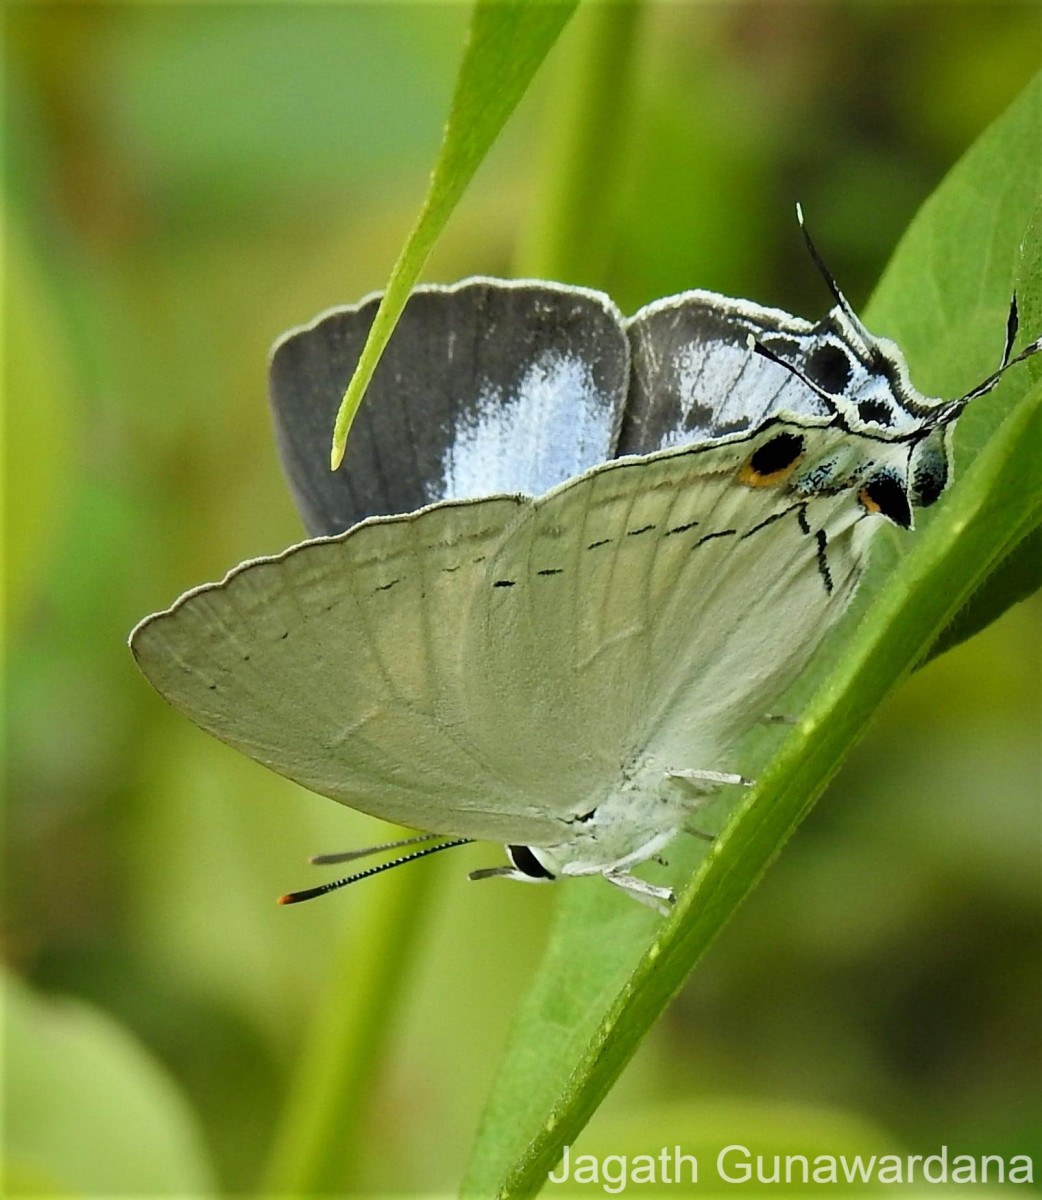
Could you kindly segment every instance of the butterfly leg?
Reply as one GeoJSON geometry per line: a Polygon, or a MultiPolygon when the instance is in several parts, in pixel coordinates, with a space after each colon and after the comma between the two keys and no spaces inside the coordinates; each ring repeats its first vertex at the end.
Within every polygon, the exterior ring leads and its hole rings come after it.
{"type": "Polygon", "coordinates": [[[795,726],[798,722],[798,718],[790,715],[778,713],[765,713],[760,719],[759,724],[772,725],[795,726]]]}
{"type": "Polygon", "coordinates": [[[716,835],[710,833],[695,826],[686,823],[683,828],[686,833],[711,844],[716,841],[716,835]]]}
{"type": "Polygon", "coordinates": [[[610,883],[618,887],[642,903],[654,909],[661,915],[667,916],[675,902],[675,895],[672,888],[654,885],[633,875],[609,870],[603,872],[603,877],[610,883]]]}
{"type": "MultiPolygon", "coordinates": [[[[748,787],[753,786],[754,782],[739,774],[695,769],[678,769],[666,771],[666,779],[675,780],[688,788],[690,797],[689,802],[686,806],[692,812],[697,811],[712,801],[714,793],[720,785],[738,785],[748,787]]],[[[711,844],[716,837],[688,823],[684,825],[684,831],[711,844]]]]}
{"type": "Polygon", "coordinates": [[[673,769],[665,771],[667,778],[679,780],[691,784],[699,791],[710,791],[714,789],[698,787],[702,783],[721,785],[733,784],[748,787],[753,786],[753,781],[739,774],[707,770],[693,769],[673,769]]]}

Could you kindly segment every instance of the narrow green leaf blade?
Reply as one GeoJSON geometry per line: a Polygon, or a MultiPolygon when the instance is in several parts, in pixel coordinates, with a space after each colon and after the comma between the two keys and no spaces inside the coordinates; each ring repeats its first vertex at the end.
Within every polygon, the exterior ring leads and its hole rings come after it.
{"type": "Polygon", "coordinates": [[[336,418],[330,465],[335,470],[342,461],[350,426],[381,355],[429,253],[465,189],[529,85],[532,78],[576,8],[578,0],[477,0],[439,156],[434,168],[423,207],[395,265],[385,293],[336,418]]]}
{"type": "Polygon", "coordinates": [[[978,633],[1009,608],[1042,588],[1042,528],[1037,528],[1021,541],[984,580],[966,603],[940,633],[930,648],[922,665],[978,633]]]}
{"type": "MultiPolygon", "coordinates": [[[[563,1145],[573,1141],[691,968],[805,815],[882,700],[912,668],[978,585],[1042,519],[1042,481],[1036,449],[1042,438],[1042,384],[1033,385],[1029,363],[967,414],[956,442],[956,461],[964,476],[906,544],[908,552],[888,570],[884,588],[865,587],[856,623],[853,612],[831,645],[840,658],[822,662],[824,681],[755,789],[712,848],[665,925],[643,912],[628,912],[603,890],[570,883],[563,893],[550,948],[521,1010],[477,1143],[464,1187],[465,1195],[527,1196],[540,1190],[563,1145]]],[[[899,336],[914,367],[936,391],[959,394],[985,375],[998,351],[1023,238],[1022,263],[1035,262],[1038,228],[1026,234],[1036,202],[1042,80],[1037,80],[963,158],[917,217],[883,280],[869,316],[869,326],[899,336]]],[[[1032,335],[1042,315],[1042,280],[1035,274],[1018,280],[1026,326],[1032,335]]],[[[669,853],[693,868],[698,852],[678,844],[669,853]]]]}

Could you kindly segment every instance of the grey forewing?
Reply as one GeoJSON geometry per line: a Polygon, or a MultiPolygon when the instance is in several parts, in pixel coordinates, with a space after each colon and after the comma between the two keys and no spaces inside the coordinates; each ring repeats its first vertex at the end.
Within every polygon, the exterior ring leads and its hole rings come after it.
{"type": "Polygon", "coordinates": [[[816,326],[782,312],[704,292],[690,292],[655,303],[637,313],[629,324],[632,364],[631,393],[619,441],[619,453],[649,453],[658,449],[751,430],[781,412],[825,424],[833,415],[823,401],[782,367],[759,356],[747,345],[750,333],[796,358],[815,336],[816,326]]]}
{"type": "Polygon", "coordinates": [[[327,467],[334,417],[378,307],[376,295],[355,308],[334,309],[309,326],[289,333],[273,349],[270,372],[270,397],[281,462],[310,535],[337,534],[367,516],[409,512],[439,500],[508,492],[538,494],[612,456],[625,402],[630,356],[621,315],[608,298],[598,293],[551,285],[476,279],[448,288],[422,288],[413,294],[377,368],[350,435],[344,464],[335,474],[327,467]]]}

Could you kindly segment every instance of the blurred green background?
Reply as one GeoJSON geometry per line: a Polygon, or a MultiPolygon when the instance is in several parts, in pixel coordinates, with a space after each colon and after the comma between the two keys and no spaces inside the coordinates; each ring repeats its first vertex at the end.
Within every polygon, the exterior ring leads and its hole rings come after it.
{"type": "MultiPolygon", "coordinates": [[[[244,558],[279,551],[302,534],[276,464],[265,405],[267,347],[284,328],[382,285],[418,206],[436,149],[469,14],[461,5],[9,5],[5,8],[7,813],[6,1193],[197,1193],[255,1188],[328,970],[386,897],[386,877],[302,908],[275,908],[276,895],[314,881],[305,856],[381,839],[382,826],[282,781],[207,738],[165,706],[136,673],[124,642],[136,620],[244,558]]],[[[741,1141],[745,1130],[842,1128],[851,1142],[1005,1155],[1040,1152],[1040,608],[1036,598],[916,676],[885,711],[812,816],[654,1031],[577,1149],[655,1151],[679,1130],[741,1141]]],[[[861,305],[906,223],[960,153],[1015,96],[1042,62],[1042,17],[1037,5],[958,3],[651,5],[640,15],[617,174],[604,180],[604,248],[576,281],[609,289],[625,310],[685,287],[708,287],[816,317],[828,304],[794,229],[796,197],[848,296],[861,305]]],[[[495,849],[475,847],[411,869],[432,872],[421,934],[344,1176],[354,1192],[450,1192],[457,1183],[518,993],[538,962],[555,890],[466,883],[467,870],[499,860],[495,849]]],[[[543,197],[556,104],[584,33],[571,26],[442,238],[425,278],[513,273],[543,197]]],[[[391,928],[379,953],[400,951],[391,928]]]]}

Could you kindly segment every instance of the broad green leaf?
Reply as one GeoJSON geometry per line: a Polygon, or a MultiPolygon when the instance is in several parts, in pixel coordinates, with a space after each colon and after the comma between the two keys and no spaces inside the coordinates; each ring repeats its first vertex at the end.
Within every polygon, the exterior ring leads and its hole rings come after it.
{"type": "Polygon", "coordinates": [[[578,0],[477,0],[439,156],[433,170],[425,203],[397,261],[336,420],[330,466],[335,470],[343,459],[348,432],[366,388],[430,250],[474,174],[526,90],[535,73],[575,9],[578,0]]]}
{"type": "Polygon", "coordinates": [[[60,1192],[102,1196],[161,1194],[204,1196],[214,1187],[195,1119],[171,1079],[132,1036],[103,1013],[80,1001],[43,999],[12,978],[3,980],[6,1108],[3,1195],[31,1181],[51,1181],[60,1192]]]}
{"type": "MultiPolygon", "coordinates": [[[[531,1196],[543,1185],[564,1144],[572,1143],[691,968],[804,816],[882,701],[915,664],[982,581],[1042,519],[1042,480],[1036,448],[1042,439],[1042,384],[1033,384],[1030,363],[967,412],[956,440],[957,483],[910,537],[879,586],[868,585],[860,598],[858,621],[846,620],[819,660],[823,680],[792,731],[696,871],[700,850],[682,839],[670,847],[674,882],[693,875],[667,922],[623,903],[595,880],[563,885],[555,927],[544,962],[522,1007],[475,1148],[464,1189],[467,1195],[531,1196]]],[[[921,387],[950,396],[965,391],[991,370],[1001,349],[1008,298],[1016,283],[1029,333],[1041,323],[1042,280],[1017,268],[1037,261],[1037,229],[1028,234],[1037,201],[1041,79],[1037,79],[964,157],[921,211],[897,251],[868,314],[869,326],[901,339],[921,387]]]]}

